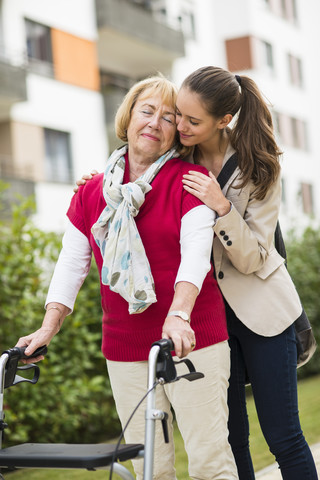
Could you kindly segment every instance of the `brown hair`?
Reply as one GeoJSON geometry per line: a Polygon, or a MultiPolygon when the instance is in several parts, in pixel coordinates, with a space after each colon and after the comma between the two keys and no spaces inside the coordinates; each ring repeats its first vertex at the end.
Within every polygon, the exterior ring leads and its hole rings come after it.
{"type": "Polygon", "coordinates": [[[242,175],[240,188],[244,187],[251,179],[256,188],[254,196],[261,201],[280,173],[279,157],[282,153],[277,145],[274,137],[272,117],[268,106],[256,84],[252,79],[246,76],[236,76],[223,68],[208,66],[196,70],[185,79],[182,86],[199,95],[207,112],[215,118],[222,118],[227,114],[234,116],[238,114],[233,127],[230,132],[230,141],[238,155],[238,162],[242,175]]]}
{"type": "MultiPolygon", "coordinates": [[[[172,107],[174,111],[176,110],[177,87],[169,80],[161,74],[156,75],[142,80],[133,85],[127,93],[117,111],[115,118],[115,131],[118,138],[125,142],[128,142],[127,131],[131,118],[132,110],[137,102],[138,98],[144,98],[144,93],[147,96],[156,95],[160,95],[164,103],[172,107]]],[[[189,147],[184,147],[180,142],[178,132],[175,139],[177,152],[182,156],[188,155],[192,149],[189,147]]]]}

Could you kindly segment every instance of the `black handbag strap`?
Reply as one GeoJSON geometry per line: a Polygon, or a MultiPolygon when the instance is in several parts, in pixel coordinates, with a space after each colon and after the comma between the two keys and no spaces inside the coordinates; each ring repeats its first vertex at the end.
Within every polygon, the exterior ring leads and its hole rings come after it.
{"type": "Polygon", "coordinates": [[[287,267],[287,256],[286,249],[285,245],[280,226],[279,220],[278,219],[274,236],[274,241],[275,247],[277,251],[285,260],[285,264],[287,267]]]}
{"type": "Polygon", "coordinates": [[[226,183],[229,179],[236,168],[238,164],[238,158],[236,153],[234,153],[226,162],[220,172],[216,180],[220,183],[220,187],[222,190],[226,183]]]}

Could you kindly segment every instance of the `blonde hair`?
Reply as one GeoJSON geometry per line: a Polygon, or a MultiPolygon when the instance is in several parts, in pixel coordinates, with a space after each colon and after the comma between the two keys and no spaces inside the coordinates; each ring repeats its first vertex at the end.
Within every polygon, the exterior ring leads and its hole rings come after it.
{"type": "MultiPolygon", "coordinates": [[[[142,80],[133,85],[127,93],[117,111],[115,118],[115,131],[118,138],[124,142],[128,142],[127,131],[131,118],[132,111],[139,97],[141,99],[154,95],[159,95],[164,103],[169,106],[171,106],[175,112],[177,95],[177,87],[169,80],[161,74],[159,74],[142,80]]],[[[180,142],[178,132],[175,138],[177,151],[181,156],[185,156],[189,154],[191,149],[188,147],[184,147],[180,142]]]]}

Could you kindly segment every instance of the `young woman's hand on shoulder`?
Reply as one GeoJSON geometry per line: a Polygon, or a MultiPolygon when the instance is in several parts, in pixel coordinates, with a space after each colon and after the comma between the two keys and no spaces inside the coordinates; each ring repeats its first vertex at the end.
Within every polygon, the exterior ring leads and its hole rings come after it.
{"type": "Polygon", "coordinates": [[[188,174],[183,175],[183,182],[185,190],[197,197],[207,206],[213,210],[216,211],[219,216],[223,216],[230,212],[231,206],[230,202],[227,199],[222,192],[219,184],[214,175],[210,171],[208,176],[196,171],[190,170],[188,174]]]}
{"type": "Polygon", "coordinates": [[[73,189],[74,192],[77,193],[80,185],[84,185],[88,182],[87,181],[92,179],[94,175],[98,174],[99,172],[96,170],[92,170],[90,174],[84,174],[81,179],[76,181],[76,185],[73,189]]]}

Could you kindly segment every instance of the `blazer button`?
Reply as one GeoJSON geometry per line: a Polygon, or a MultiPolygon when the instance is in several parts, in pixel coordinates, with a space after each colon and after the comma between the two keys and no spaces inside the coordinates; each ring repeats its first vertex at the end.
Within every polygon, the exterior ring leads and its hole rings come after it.
{"type": "Polygon", "coordinates": [[[221,279],[223,279],[224,278],[224,274],[221,270],[218,274],[218,278],[221,279]]]}
{"type": "Polygon", "coordinates": [[[225,235],[225,231],[222,230],[219,232],[221,236],[224,236],[225,235]]]}
{"type": "Polygon", "coordinates": [[[227,241],[228,239],[229,241],[229,236],[228,235],[224,235],[223,238],[223,239],[227,241]]]}
{"type": "Polygon", "coordinates": [[[230,241],[226,242],[227,246],[231,246],[232,245],[232,241],[228,240],[230,241]]]}

